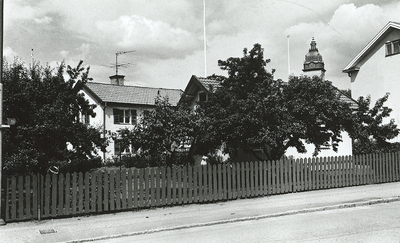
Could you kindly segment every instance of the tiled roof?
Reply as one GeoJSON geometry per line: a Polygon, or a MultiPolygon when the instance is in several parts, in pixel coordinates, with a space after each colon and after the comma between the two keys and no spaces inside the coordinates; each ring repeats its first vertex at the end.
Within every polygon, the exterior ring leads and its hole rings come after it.
{"type": "Polygon", "coordinates": [[[339,93],[339,98],[340,100],[345,102],[349,104],[351,109],[356,110],[357,110],[359,106],[358,102],[353,99],[343,92],[336,87],[332,85],[337,91],[338,95],[339,93]]]}
{"type": "Polygon", "coordinates": [[[116,103],[131,104],[151,105],[155,105],[155,100],[158,94],[162,97],[168,96],[169,101],[172,105],[176,105],[180,99],[182,91],[178,89],[174,89],[156,88],[135,86],[119,85],[100,83],[89,82],[84,85],[84,89],[86,89],[93,94],[99,99],[104,102],[116,103]]]}
{"type": "Polygon", "coordinates": [[[200,77],[197,77],[197,78],[202,85],[209,91],[214,91],[221,86],[220,81],[213,79],[204,78],[200,77]]]}

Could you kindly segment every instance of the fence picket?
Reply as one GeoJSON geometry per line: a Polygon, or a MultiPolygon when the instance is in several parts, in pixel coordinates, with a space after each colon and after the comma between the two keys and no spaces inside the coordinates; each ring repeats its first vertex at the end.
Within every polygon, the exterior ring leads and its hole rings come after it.
{"type": "Polygon", "coordinates": [[[228,187],[229,183],[228,182],[228,178],[226,164],[223,164],[221,165],[222,169],[222,185],[221,187],[222,191],[222,195],[221,199],[224,200],[228,199],[228,187]]]}
{"type": "MultiPolygon", "coordinates": [[[[154,183],[154,189],[153,194],[154,194],[152,202],[152,206],[157,206],[161,205],[160,200],[161,195],[160,174],[160,170],[157,166],[154,170],[154,178],[155,176],[154,183]]],[[[128,190],[129,192],[129,187],[128,190]]]]}
{"type": "Polygon", "coordinates": [[[255,188],[254,171],[254,162],[249,162],[249,176],[250,182],[249,180],[250,190],[248,192],[248,197],[253,197],[254,195],[255,188]]]}
{"type": "Polygon", "coordinates": [[[218,188],[217,167],[215,164],[209,167],[212,169],[212,173],[209,174],[210,178],[209,176],[210,181],[212,181],[212,187],[210,186],[212,189],[211,194],[210,192],[211,197],[210,201],[214,201],[218,200],[218,188]]]}
{"type": "Polygon", "coordinates": [[[223,180],[222,178],[223,176],[221,164],[219,164],[215,167],[217,168],[218,188],[218,194],[217,192],[218,196],[216,199],[217,200],[222,200],[223,196],[222,195],[224,192],[223,187],[222,189],[223,185],[223,180]]]}
{"type": "Polygon", "coordinates": [[[100,172],[98,172],[96,179],[97,179],[96,184],[96,193],[95,191],[96,197],[96,202],[97,206],[96,208],[96,212],[102,212],[103,210],[103,205],[102,201],[103,195],[103,174],[100,170],[100,172]]]}
{"type": "Polygon", "coordinates": [[[263,189],[262,194],[264,195],[268,195],[268,172],[267,163],[265,160],[263,161],[262,162],[263,167],[262,165],[263,176],[263,189]]]}
{"type": "Polygon", "coordinates": [[[276,171],[275,162],[274,160],[269,162],[271,163],[271,187],[272,191],[271,189],[271,194],[274,195],[277,193],[276,184],[276,173],[277,175],[276,171]]]}
{"type": "Polygon", "coordinates": [[[308,158],[307,163],[308,180],[308,190],[312,190],[313,186],[312,173],[312,159],[310,158],[308,158]]]}
{"type": "Polygon", "coordinates": [[[386,153],[387,161],[388,161],[387,166],[388,164],[387,168],[388,180],[385,182],[392,182],[393,177],[392,175],[393,171],[392,162],[392,157],[390,153],[388,153],[387,155],[386,153]]]}
{"type": "MultiPolygon", "coordinates": [[[[32,218],[34,219],[38,219],[38,202],[39,190],[38,179],[38,175],[33,175],[32,178],[32,203],[33,201],[32,208],[32,218]]],[[[8,186],[6,189],[8,190],[8,186]]],[[[7,203],[8,199],[6,202],[7,203]]],[[[6,208],[8,208],[7,206],[6,208]]]]}
{"type": "Polygon", "coordinates": [[[113,170],[111,170],[109,174],[109,205],[110,211],[114,211],[115,209],[115,200],[116,202],[115,195],[116,192],[115,187],[115,171],[113,170]]]}
{"type": "Polygon", "coordinates": [[[173,167],[171,171],[172,173],[171,181],[170,183],[170,187],[172,191],[172,195],[171,200],[172,205],[176,204],[178,200],[177,195],[176,185],[177,183],[176,184],[177,178],[176,180],[177,176],[176,167],[173,167]]]}
{"type": "Polygon", "coordinates": [[[172,198],[171,194],[172,196],[171,192],[172,194],[171,187],[171,167],[167,167],[167,188],[166,186],[167,192],[167,199],[166,201],[167,205],[171,205],[172,204],[171,199],[172,198]]]}
{"type": "Polygon", "coordinates": [[[120,188],[121,194],[121,209],[126,209],[127,207],[127,180],[126,175],[127,177],[127,172],[125,168],[120,171],[121,177],[120,176],[121,184],[121,190],[120,188]]]}
{"type": "Polygon", "coordinates": [[[181,170],[182,178],[182,182],[180,183],[182,188],[182,200],[181,204],[186,204],[188,200],[187,183],[188,180],[187,175],[187,166],[185,166],[180,168],[181,170]]]}
{"type": "Polygon", "coordinates": [[[398,181],[399,179],[399,161],[400,163],[398,153],[395,153],[393,154],[394,158],[394,172],[395,170],[394,177],[394,181],[398,181]]]}
{"type": "Polygon", "coordinates": [[[293,159],[288,159],[288,160],[284,162],[286,162],[288,166],[287,167],[288,173],[287,171],[288,181],[288,192],[293,192],[293,167],[292,169],[293,165],[293,159]]]}
{"type": "Polygon", "coordinates": [[[145,207],[149,207],[150,205],[150,179],[151,181],[150,174],[150,167],[149,169],[148,167],[144,169],[144,187],[145,191],[144,196],[144,205],[145,207]]]}
{"type": "Polygon", "coordinates": [[[199,165],[201,166],[196,166],[196,171],[195,176],[197,176],[197,180],[198,188],[197,192],[198,194],[198,202],[203,202],[204,197],[203,188],[203,176],[204,178],[203,171],[203,167],[205,166],[199,165]]]}
{"type": "Polygon", "coordinates": [[[193,188],[195,188],[194,186],[193,175],[194,177],[193,168],[194,170],[193,166],[189,165],[187,166],[187,170],[188,180],[187,185],[188,197],[187,203],[193,203],[194,200],[193,195],[193,188]]]}
{"type": "Polygon", "coordinates": [[[242,163],[236,163],[237,179],[237,188],[238,198],[243,198],[243,194],[242,187],[243,189],[244,168],[244,164],[242,163]]]}
{"type": "Polygon", "coordinates": [[[17,219],[17,203],[16,196],[17,180],[13,175],[11,178],[11,189],[12,187],[11,194],[11,207],[10,211],[11,219],[17,219]]]}
{"type": "Polygon", "coordinates": [[[70,215],[71,207],[71,202],[70,198],[71,194],[71,186],[70,175],[68,172],[65,177],[65,190],[64,188],[65,194],[64,215],[70,215]]]}
{"type": "Polygon", "coordinates": [[[332,163],[331,157],[326,157],[326,169],[325,188],[328,188],[329,189],[333,187],[332,182],[332,171],[331,164],[332,166],[331,161],[332,163]]]}
{"type": "Polygon", "coordinates": [[[175,183],[176,184],[177,196],[177,201],[178,205],[181,205],[183,201],[183,190],[182,183],[183,185],[182,169],[181,167],[177,167],[177,179],[175,183]]]}
{"type": "MultiPolygon", "coordinates": [[[[75,171],[72,175],[72,182],[71,180],[72,186],[72,196],[71,207],[72,212],[71,212],[74,216],[77,212],[77,201],[78,203],[77,196],[78,192],[77,187],[77,174],[75,171]]],[[[108,210],[108,209],[109,208],[105,209],[108,210]]]]}
{"type": "Polygon", "coordinates": [[[24,195],[25,200],[25,204],[22,209],[23,219],[31,218],[32,215],[31,212],[32,207],[31,202],[31,179],[29,175],[25,177],[25,182],[24,186],[25,186],[24,192],[25,196],[24,195]]]}
{"type": "Polygon", "coordinates": [[[280,185],[280,193],[284,193],[286,188],[286,185],[284,175],[284,171],[283,160],[279,160],[277,163],[279,164],[279,169],[280,181],[278,182],[280,185]]]}
{"type": "Polygon", "coordinates": [[[285,178],[285,193],[287,193],[291,190],[289,190],[290,186],[289,175],[289,160],[285,160],[283,161],[285,168],[284,176],[285,178]]]}
{"type": "Polygon", "coordinates": [[[104,211],[109,211],[109,203],[110,191],[109,184],[110,186],[109,177],[109,173],[106,169],[103,174],[103,189],[104,187],[103,196],[103,207],[104,211]]]}

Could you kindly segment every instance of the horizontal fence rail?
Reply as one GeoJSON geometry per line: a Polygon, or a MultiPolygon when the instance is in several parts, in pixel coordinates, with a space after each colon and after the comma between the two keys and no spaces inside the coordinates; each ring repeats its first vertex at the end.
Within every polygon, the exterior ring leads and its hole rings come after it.
{"type": "Polygon", "coordinates": [[[337,157],[255,162],[245,162],[213,165],[152,168],[139,169],[135,168],[107,171],[96,171],[89,173],[80,173],[52,175],[34,175],[22,177],[7,177],[4,184],[4,199],[3,206],[5,222],[52,218],[130,210],[143,208],[189,204],[194,203],[204,203],[287,193],[379,183],[400,181],[399,154],[381,154],[350,157],[337,157]]]}

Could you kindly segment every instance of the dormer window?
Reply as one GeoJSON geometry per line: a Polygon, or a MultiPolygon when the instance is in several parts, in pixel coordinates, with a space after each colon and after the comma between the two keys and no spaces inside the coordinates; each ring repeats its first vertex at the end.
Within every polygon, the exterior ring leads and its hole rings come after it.
{"type": "Polygon", "coordinates": [[[386,42],[385,47],[386,45],[386,56],[388,56],[398,54],[400,53],[400,40],[396,40],[394,41],[390,41],[386,42]]]}
{"type": "Polygon", "coordinates": [[[207,99],[207,94],[203,92],[201,92],[197,95],[199,96],[198,99],[200,102],[208,100],[207,99]]]}

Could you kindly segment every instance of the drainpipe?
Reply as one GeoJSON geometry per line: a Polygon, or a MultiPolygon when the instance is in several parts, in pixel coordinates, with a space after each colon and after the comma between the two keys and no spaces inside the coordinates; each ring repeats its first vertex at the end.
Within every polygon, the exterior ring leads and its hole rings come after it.
{"type": "MultiPolygon", "coordinates": [[[[103,111],[103,135],[105,139],[106,137],[106,112],[107,102],[104,102],[103,111]]],[[[105,163],[106,159],[106,152],[103,152],[103,160],[105,163]]]]}

